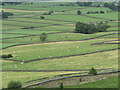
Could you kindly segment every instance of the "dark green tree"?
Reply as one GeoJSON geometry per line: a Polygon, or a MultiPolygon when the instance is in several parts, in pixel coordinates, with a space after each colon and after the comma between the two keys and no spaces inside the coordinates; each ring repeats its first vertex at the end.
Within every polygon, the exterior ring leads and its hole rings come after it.
{"type": "Polygon", "coordinates": [[[97,70],[95,69],[93,68],[95,67],[92,67],[89,72],[89,74],[97,75],[95,74],[97,74],[97,70]]]}
{"type": "Polygon", "coordinates": [[[64,87],[63,83],[60,84],[60,89],[63,89],[64,87]]]}
{"type": "Polygon", "coordinates": [[[45,19],[45,17],[44,16],[40,16],[40,19],[45,19]]]}
{"type": "Polygon", "coordinates": [[[81,15],[81,11],[79,9],[77,12],[78,15],[81,15]]]}
{"type": "Polygon", "coordinates": [[[40,36],[40,40],[43,41],[45,41],[47,38],[47,34],[46,33],[42,33],[40,36]]]}

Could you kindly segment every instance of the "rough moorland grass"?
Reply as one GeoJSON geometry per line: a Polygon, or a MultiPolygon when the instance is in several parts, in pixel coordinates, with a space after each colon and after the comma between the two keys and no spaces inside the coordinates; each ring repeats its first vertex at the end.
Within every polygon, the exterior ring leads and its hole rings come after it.
{"type": "Polygon", "coordinates": [[[78,41],[62,42],[54,43],[50,43],[46,44],[48,43],[39,44],[33,45],[35,44],[29,45],[25,45],[12,47],[7,49],[3,50],[3,53],[9,53],[13,54],[13,59],[22,60],[28,60],[32,59],[45,58],[51,57],[62,56],[66,56],[76,54],[88,53],[101,50],[105,50],[110,49],[117,48],[118,45],[112,44],[108,45],[110,44],[104,45],[91,45],[89,44],[96,43],[97,43],[110,40],[111,39],[106,40],[108,39],[93,39],[95,40],[83,41],[78,41]]]}
{"type": "Polygon", "coordinates": [[[6,88],[9,81],[13,80],[17,80],[21,82],[22,83],[30,80],[37,79],[45,77],[50,77],[61,74],[70,73],[76,73],[74,72],[2,72],[2,88],[6,88]]]}
{"type": "Polygon", "coordinates": [[[77,56],[64,58],[56,59],[49,59],[40,61],[36,61],[27,63],[22,63],[10,61],[4,61],[3,59],[3,65],[2,63],[3,67],[3,70],[32,70],[30,69],[35,70],[64,70],[69,69],[67,70],[76,69],[91,69],[89,68],[93,67],[97,69],[111,68],[116,69],[118,68],[118,50],[114,50],[116,51],[99,52],[99,53],[92,54],[81,56],[77,56]]]}
{"type": "Polygon", "coordinates": [[[118,88],[118,77],[111,77],[106,79],[100,80],[93,82],[88,83],[79,85],[65,86],[63,87],[66,88],[118,88]]]}

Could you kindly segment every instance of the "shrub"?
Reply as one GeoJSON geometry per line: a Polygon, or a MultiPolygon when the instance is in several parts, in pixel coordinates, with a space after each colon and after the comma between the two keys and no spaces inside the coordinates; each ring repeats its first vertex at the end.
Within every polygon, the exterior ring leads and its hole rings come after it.
{"type": "Polygon", "coordinates": [[[13,57],[12,54],[4,54],[0,57],[3,58],[9,58],[13,57]]]}
{"type": "Polygon", "coordinates": [[[89,74],[97,75],[95,74],[97,74],[97,70],[92,67],[90,71],[89,70],[89,74]]]}
{"type": "Polygon", "coordinates": [[[42,33],[40,36],[40,40],[43,41],[45,41],[47,38],[47,34],[46,33],[42,33]]]}
{"type": "Polygon", "coordinates": [[[9,88],[7,89],[17,89],[22,87],[22,84],[18,81],[11,81],[9,82],[7,87],[9,88]]]}
{"type": "Polygon", "coordinates": [[[104,11],[100,11],[100,13],[104,14],[105,12],[104,11]]]}
{"type": "Polygon", "coordinates": [[[63,89],[64,85],[63,87],[63,83],[60,84],[60,89],[63,89]]]}
{"type": "Polygon", "coordinates": [[[0,57],[3,58],[7,58],[7,55],[4,54],[0,57]]]}
{"type": "Polygon", "coordinates": [[[40,19],[45,19],[45,17],[44,16],[40,16],[40,19]]]}
{"type": "Polygon", "coordinates": [[[8,54],[7,57],[9,58],[13,57],[12,54],[8,54]]]}
{"type": "Polygon", "coordinates": [[[77,12],[78,15],[81,15],[81,11],[79,9],[77,12]]]}

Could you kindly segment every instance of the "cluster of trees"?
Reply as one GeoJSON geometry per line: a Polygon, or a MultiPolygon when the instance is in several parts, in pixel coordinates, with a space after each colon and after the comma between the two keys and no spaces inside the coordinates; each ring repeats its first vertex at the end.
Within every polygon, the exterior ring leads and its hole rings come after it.
{"type": "Polygon", "coordinates": [[[13,16],[15,14],[8,12],[4,12],[3,9],[1,15],[2,13],[2,19],[7,18],[10,16],[13,16]]]}
{"type": "Polygon", "coordinates": [[[42,14],[44,15],[50,15],[54,13],[55,12],[51,11],[49,12],[42,14]]]}
{"type": "Polygon", "coordinates": [[[103,22],[95,24],[90,24],[79,22],[77,24],[76,22],[76,27],[74,32],[77,33],[91,34],[98,32],[103,32],[107,31],[107,28],[111,27],[105,23],[101,23],[103,22]]]}
{"type": "Polygon", "coordinates": [[[88,11],[87,14],[98,14],[99,13],[104,14],[106,12],[102,11],[88,11]]]}
{"type": "Polygon", "coordinates": [[[12,54],[4,54],[0,57],[3,58],[12,58],[13,57],[12,54]]]}
{"type": "Polygon", "coordinates": [[[107,7],[111,9],[116,11],[119,10],[119,6],[115,5],[115,3],[104,3],[104,7],[107,7]]]}

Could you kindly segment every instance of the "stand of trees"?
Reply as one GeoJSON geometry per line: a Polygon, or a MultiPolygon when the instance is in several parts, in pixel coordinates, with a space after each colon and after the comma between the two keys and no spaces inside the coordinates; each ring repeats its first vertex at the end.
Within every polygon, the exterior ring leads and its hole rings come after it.
{"type": "Polygon", "coordinates": [[[74,32],[77,33],[91,34],[98,32],[103,32],[107,31],[107,28],[111,27],[105,23],[91,24],[84,23],[80,22],[78,22],[77,24],[76,22],[76,27],[74,32]]]}

